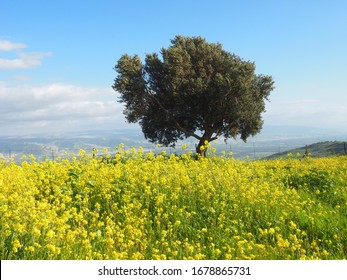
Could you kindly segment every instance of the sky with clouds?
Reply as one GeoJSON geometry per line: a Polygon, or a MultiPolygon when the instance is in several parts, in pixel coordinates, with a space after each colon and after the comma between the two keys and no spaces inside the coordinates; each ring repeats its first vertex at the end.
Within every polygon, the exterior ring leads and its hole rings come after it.
{"type": "Polygon", "coordinates": [[[264,118],[265,125],[311,126],[324,129],[329,128],[347,132],[347,18],[345,14],[347,2],[343,0],[271,1],[204,0],[150,1],[77,0],[73,1],[2,0],[0,12],[0,135],[56,134],[82,130],[101,129],[110,130],[139,127],[127,123],[122,113],[123,105],[117,102],[119,96],[111,88],[116,74],[113,68],[122,53],[139,54],[142,58],[146,53],[159,52],[162,47],[168,47],[175,35],[202,36],[210,42],[219,42],[228,51],[255,62],[259,74],[273,75],[276,89],[271,94],[264,118]]]}

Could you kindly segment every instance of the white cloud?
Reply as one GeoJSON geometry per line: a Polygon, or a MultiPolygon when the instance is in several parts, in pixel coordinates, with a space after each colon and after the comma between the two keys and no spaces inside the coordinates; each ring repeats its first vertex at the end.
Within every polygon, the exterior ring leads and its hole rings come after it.
{"type": "MultiPolygon", "coordinates": [[[[27,69],[34,68],[41,65],[43,59],[52,55],[52,52],[26,52],[20,51],[16,58],[11,59],[5,58],[0,58],[0,69],[11,69],[9,70],[18,69],[27,69]]],[[[0,40],[0,50],[5,51],[15,51],[27,48],[26,44],[18,43],[13,43],[9,41],[0,40]]]]}
{"type": "Polygon", "coordinates": [[[123,106],[117,102],[117,94],[110,88],[90,88],[71,85],[59,84],[50,84],[38,86],[10,86],[0,82],[0,122],[1,130],[0,134],[5,135],[11,135],[41,133],[46,134],[73,131],[80,131],[88,129],[114,129],[128,126],[123,115],[123,106]]]}
{"type": "Polygon", "coordinates": [[[52,55],[52,53],[48,52],[32,52],[28,53],[20,53],[18,58],[12,59],[4,59],[0,58],[0,69],[27,69],[34,68],[40,65],[41,65],[43,58],[48,57],[52,55]]]}
{"type": "Polygon", "coordinates": [[[0,40],[0,51],[10,51],[14,50],[21,49],[28,47],[24,44],[20,43],[15,43],[5,40],[0,40]]]}
{"type": "Polygon", "coordinates": [[[31,75],[23,74],[18,74],[20,75],[16,75],[8,78],[8,80],[14,82],[12,81],[18,82],[30,80],[32,77],[31,75]]]}

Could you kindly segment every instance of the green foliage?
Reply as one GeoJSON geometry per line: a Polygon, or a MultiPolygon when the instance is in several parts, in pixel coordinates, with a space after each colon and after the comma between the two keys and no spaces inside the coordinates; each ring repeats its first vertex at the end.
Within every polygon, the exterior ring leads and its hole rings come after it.
{"type": "Polygon", "coordinates": [[[125,54],[118,61],[115,68],[118,74],[114,82],[113,89],[122,94],[119,101],[125,104],[124,114],[129,122],[139,122],[145,137],[151,141],[168,146],[174,144],[178,139],[182,139],[192,136],[200,141],[196,151],[200,152],[200,148],[206,141],[211,142],[221,136],[227,138],[239,136],[245,141],[249,136],[258,133],[262,127],[261,113],[265,111],[265,102],[273,88],[273,82],[271,76],[255,75],[255,64],[249,61],[245,61],[236,55],[223,50],[222,45],[211,43],[200,37],[189,37],[177,36],[171,42],[171,47],[161,49],[161,59],[157,53],[146,54],[144,65],[138,55],[132,56],[125,54]],[[201,131],[201,135],[195,134],[201,131]]]}

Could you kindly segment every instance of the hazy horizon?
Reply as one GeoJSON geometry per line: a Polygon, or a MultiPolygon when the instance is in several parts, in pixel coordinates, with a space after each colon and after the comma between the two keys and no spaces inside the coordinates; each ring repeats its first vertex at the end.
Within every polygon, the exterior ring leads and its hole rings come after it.
{"type": "Polygon", "coordinates": [[[347,2],[342,0],[326,1],[289,1],[283,2],[271,1],[259,2],[245,1],[239,2],[223,0],[209,1],[187,1],[179,0],[174,2],[150,1],[114,1],[108,0],[96,2],[66,1],[43,2],[38,0],[26,1],[13,0],[3,2],[0,14],[0,73],[0,135],[63,134],[96,129],[106,130],[129,129],[139,129],[139,125],[126,123],[123,113],[123,105],[117,102],[119,95],[110,88],[117,73],[112,69],[123,53],[138,54],[142,59],[146,53],[159,52],[162,47],[168,47],[171,40],[177,35],[205,37],[208,42],[220,42],[224,49],[237,55],[246,60],[255,61],[257,74],[272,75],[276,88],[270,95],[270,101],[266,105],[266,111],[263,115],[264,127],[275,126],[314,127],[318,129],[347,133],[347,85],[345,81],[347,74],[347,18],[345,14],[347,2]]]}

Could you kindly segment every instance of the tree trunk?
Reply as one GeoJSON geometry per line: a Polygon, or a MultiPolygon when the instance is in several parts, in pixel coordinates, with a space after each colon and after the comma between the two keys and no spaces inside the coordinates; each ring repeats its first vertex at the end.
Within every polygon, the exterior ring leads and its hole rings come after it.
{"type": "Polygon", "coordinates": [[[209,138],[203,136],[200,140],[197,146],[196,147],[196,153],[203,157],[207,157],[206,156],[207,147],[203,147],[205,146],[205,141],[208,141],[209,143],[209,138]]]}
{"type": "Polygon", "coordinates": [[[200,141],[198,145],[196,145],[196,154],[201,156],[202,157],[206,157],[206,150],[207,149],[203,150],[200,149],[202,145],[200,143],[200,141]]]}

